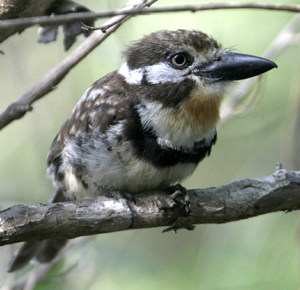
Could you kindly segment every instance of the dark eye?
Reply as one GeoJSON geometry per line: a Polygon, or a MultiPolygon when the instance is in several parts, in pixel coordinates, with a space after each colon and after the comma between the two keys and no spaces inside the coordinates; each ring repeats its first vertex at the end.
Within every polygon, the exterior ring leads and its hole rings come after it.
{"type": "Polygon", "coordinates": [[[179,68],[183,68],[187,66],[188,62],[187,55],[186,55],[182,53],[180,53],[173,55],[171,58],[171,63],[175,66],[179,68]]]}

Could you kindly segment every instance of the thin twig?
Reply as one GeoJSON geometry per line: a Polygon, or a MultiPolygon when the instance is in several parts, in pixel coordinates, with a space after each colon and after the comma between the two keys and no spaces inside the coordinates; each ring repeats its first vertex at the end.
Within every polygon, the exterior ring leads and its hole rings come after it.
{"type": "MultiPolygon", "coordinates": [[[[17,101],[11,104],[0,116],[0,130],[2,129],[13,121],[22,117],[26,113],[32,109],[31,105],[36,101],[44,96],[55,88],[75,65],[77,64],[95,48],[101,43],[125,21],[133,16],[130,15],[124,17],[122,15],[111,18],[107,23],[115,22],[116,24],[108,29],[104,35],[101,31],[97,31],[92,34],[79,46],[61,62],[47,73],[46,75],[31,88],[17,101]]],[[[129,6],[131,8],[144,3],[147,0],[130,0],[125,7],[119,11],[127,10],[129,6]]]]}
{"type": "MultiPolygon", "coordinates": [[[[291,12],[300,12],[300,5],[277,4],[273,3],[263,3],[241,2],[212,2],[214,3],[193,4],[187,5],[165,6],[143,9],[145,7],[139,6],[125,11],[115,10],[111,10],[96,12],[91,12],[73,13],[69,15],[45,16],[6,20],[0,21],[0,29],[5,28],[19,26],[44,25],[45,24],[58,24],[76,21],[80,21],[101,18],[105,18],[120,15],[134,15],[139,14],[162,13],[169,13],[189,11],[194,12],[207,10],[230,9],[258,9],[291,12]]],[[[151,1],[152,3],[157,1],[151,1]]]]}
{"type": "Polygon", "coordinates": [[[149,7],[153,4],[159,0],[150,0],[145,3],[140,5],[141,8],[148,7],[149,7]]]}
{"type": "MultiPolygon", "coordinates": [[[[99,27],[93,27],[89,26],[82,22],[81,21],[82,29],[88,30],[92,30],[92,31],[96,30],[100,30],[104,33],[106,33],[107,29],[116,24],[122,20],[116,20],[114,21],[109,22],[111,23],[107,23],[99,27]]],[[[143,4],[142,4],[137,7],[137,11],[142,11],[141,9],[150,7],[151,5],[157,1],[158,0],[152,0],[147,2],[143,4]]],[[[120,16],[124,19],[128,16],[126,15],[125,15],[120,16]]],[[[128,9],[131,10],[133,9],[128,9]]]]}

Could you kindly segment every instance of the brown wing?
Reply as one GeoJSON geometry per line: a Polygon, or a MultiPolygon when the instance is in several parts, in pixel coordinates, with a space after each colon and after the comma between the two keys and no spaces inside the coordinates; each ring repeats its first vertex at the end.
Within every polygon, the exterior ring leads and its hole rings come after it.
{"type": "Polygon", "coordinates": [[[96,131],[99,133],[105,133],[109,127],[119,122],[124,119],[130,106],[135,100],[128,93],[129,86],[124,80],[124,78],[114,71],[95,82],[86,92],[77,104],[68,118],[62,126],[59,132],[53,142],[47,158],[48,173],[58,181],[62,180],[64,173],[60,171],[60,166],[62,163],[62,158],[61,154],[64,147],[66,139],[73,139],[78,133],[88,134],[96,131]],[[130,101],[127,100],[130,96],[130,101]]]}

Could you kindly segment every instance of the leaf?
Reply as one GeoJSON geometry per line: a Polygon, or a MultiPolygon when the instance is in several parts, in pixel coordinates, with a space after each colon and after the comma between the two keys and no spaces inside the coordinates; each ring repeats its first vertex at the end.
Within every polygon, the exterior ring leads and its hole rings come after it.
{"type": "MultiPolygon", "coordinates": [[[[60,15],[72,13],[86,12],[90,12],[91,10],[84,6],[68,0],[59,0],[54,2],[52,6],[48,9],[44,15],[60,15]]],[[[81,26],[81,21],[75,21],[63,24],[62,23],[63,28],[64,38],[64,49],[68,50],[75,42],[78,35],[82,34],[86,37],[90,35],[92,31],[83,30],[81,26]]],[[[47,25],[43,25],[39,30],[38,35],[38,42],[43,43],[48,43],[56,40],[59,26],[58,24],[51,24],[47,25]]],[[[94,26],[94,20],[87,20],[82,22],[89,26],[94,26]]]]}

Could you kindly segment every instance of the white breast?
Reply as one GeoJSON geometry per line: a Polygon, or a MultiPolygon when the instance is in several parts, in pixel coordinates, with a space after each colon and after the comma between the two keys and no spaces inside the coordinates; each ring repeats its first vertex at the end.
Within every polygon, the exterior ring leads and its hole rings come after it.
{"type": "Polygon", "coordinates": [[[141,122],[145,129],[150,128],[154,128],[159,140],[162,140],[171,147],[175,148],[178,147],[182,147],[193,148],[195,142],[206,139],[209,144],[214,137],[215,133],[215,124],[213,124],[209,130],[206,127],[193,124],[193,120],[191,120],[191,116],[182,112],[176,112],[175,109],[169,108],[163,108],[163,104],[156,102],[145,102],[143,107],[139,108],[139,113],[141,118],[141,122]]]}
{"type": "Polygon", "coordinates": [[[103,194],[109,190],[116,190],[124,192],[136,193],[146,191],[161,189],[173,184],[178,183],[192,174],[196,168],[196,164],[178,164],[172,167],[158,168],[146,161],[137,159],[132,153],[130,142],[126,142],[121,145],[116,145],[109,153],[103,144],[97,144],[100,146],[95,146],[95,151],[85,155],[82,150],[77,149],[74,142],[69,142],[64,150],[65,182],[66,188],[70,195],[73,194],[78,198],[92,197],[103,194]],[[68,162],[75,159],[80,160],[85,169],[82,177],[84,181],[88,186],[87,190],[83,187],[81,182],[76,176],[73,166],[68,162]]]}

